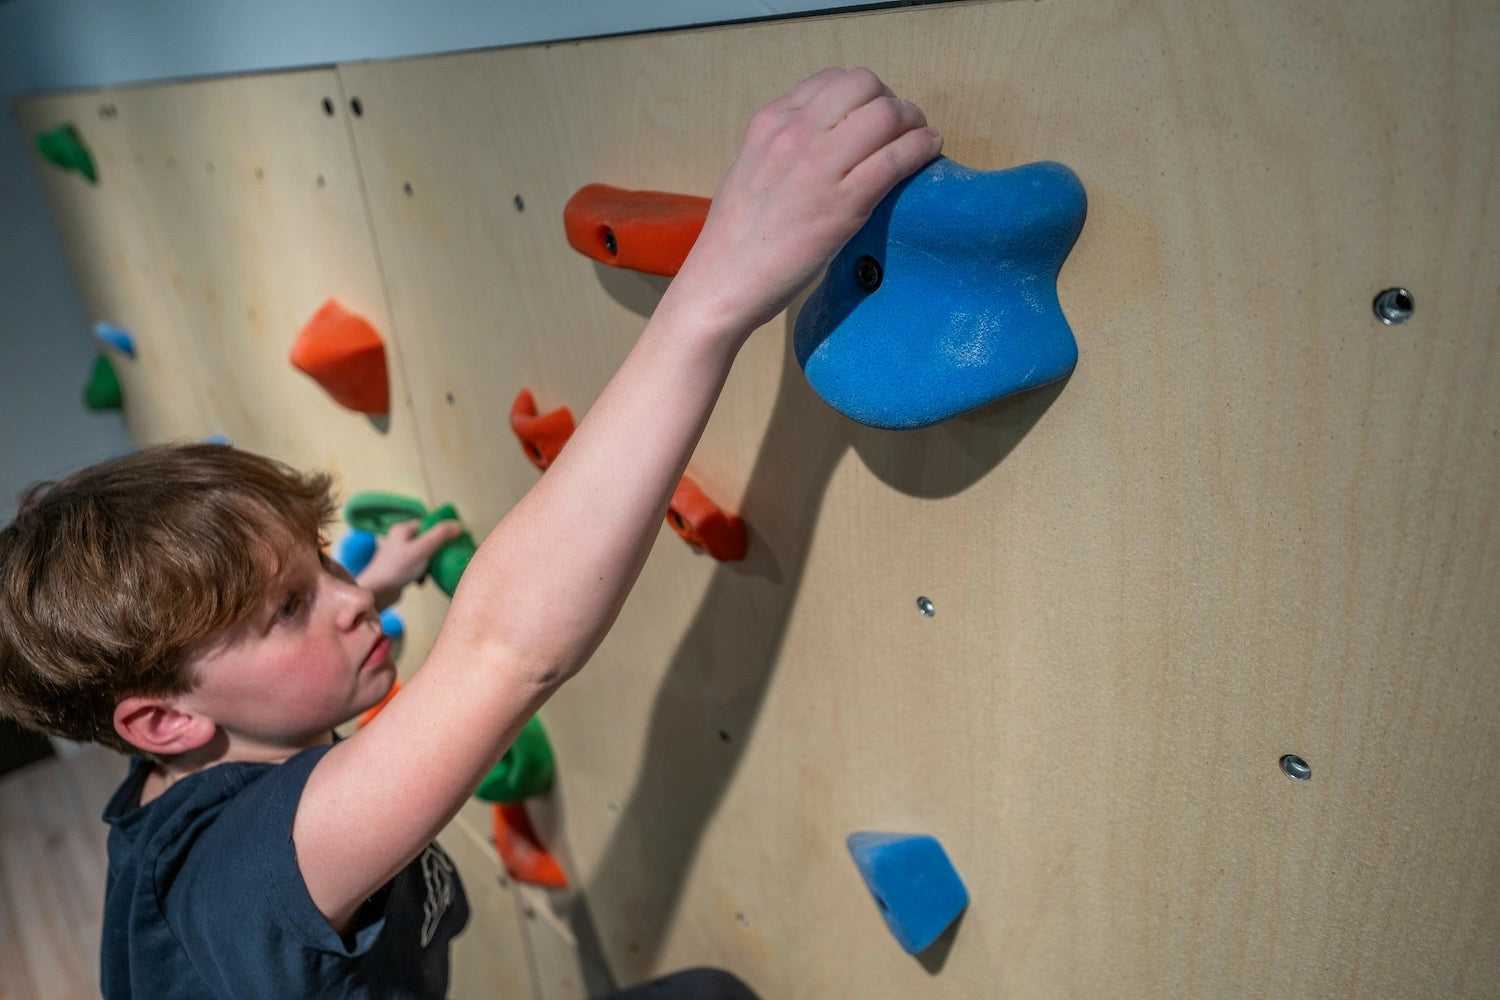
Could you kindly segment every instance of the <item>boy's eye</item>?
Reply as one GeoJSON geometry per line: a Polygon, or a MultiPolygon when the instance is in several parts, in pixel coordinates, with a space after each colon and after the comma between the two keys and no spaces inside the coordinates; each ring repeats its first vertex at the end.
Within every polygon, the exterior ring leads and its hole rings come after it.
{"type": "Polygon", "coordinates": [[[280,621],[290,621],[295,619],[302,606],[302,595],[293,593],[288,595],[275,614],[275,620],[280,621]]]}

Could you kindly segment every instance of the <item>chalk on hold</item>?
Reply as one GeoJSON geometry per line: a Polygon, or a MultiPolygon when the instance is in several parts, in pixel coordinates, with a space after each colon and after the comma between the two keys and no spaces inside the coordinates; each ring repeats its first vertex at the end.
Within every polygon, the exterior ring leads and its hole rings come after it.
{"type": "Polygon", "coordinates": [[[925,951],[952,923],[969,903],[967,891],[939,842],[932,836],[863,832],[847,837],[847,845],[857,867],[891,931],[905,951],[914,955],[925,951]]]}
{"type": "Polygon", "coordinates": [[[517,881],[557,888],[567,888],[568,880],[562,866],[544,847],[531,824],[524,802],[493,805],[493,825],[496,847],[508,874],[517,881]]]}
{"type": "Polygon", "coordinates": [[[705,551],[718,561],[739,561],[745,557],[748,546],[748,529],[740,517],[726,512],[704,494],[696,482],[688,476],[683,476],[672,497],[666,519],[668,524],[677,534],[694,547],[705,551]]]}
{"type": "Polygon", "coordinates": [[[811,386],[835,409],[858,422],[890,430],[932,425],[998,399],[1062,379],[1076,367],[1077,345],[1057,299],[1056,278],[1084,223],[1087,197],[1077,177],[1063,164],[1043,162],[981,173],[940,157],[895,188],[832,261],[824,279],[805,304],[796,321],[793,348],[811,386]]]}
{"type": "Polygon", "coordinates": [[[104,411],[121,409],[123,405],[123,397],[122,390],[113,366],[105,354],[99,352],[94,361],[83,394],[84,403],[89,410],[104,411]]]}
{"type": "Polygon", "coordinates": [[[95,337],[102,342],[118,350],[131,358],[136,357],[136,350],[132,336],[128,330],[102,321],[96,323],[94,327],[95,337]]]}
{"type": "Polygon", "coordinates": [[[392,639],[399,639],[404,637],[405,629],[404,620],[395,608],[385,608],[379,615],[383,633],[392,639]]]}
{"type": "Polygon", "coordinates": [[[549,741],[539,719],[533,716],[526,724],[511,747],[497,764],[486,776],[474,793],[479,798],[496,803],[510,803],[544,793],[551,787],[554,778],[555,764],[549,741]]]}
{"type": "Polygon", "coordinates": [[[48,131],[37,133],[35,140],[38,151],[47,161],[64,169],[75,170],[86,178],[91,183],[97,183],[97,176],[92,158],[76,128],[71,124],[63,124],[48,131]]]}
{"type": "Polygon", "coordinates": [[[371,414],[386,414],[389,410],[389,386],[384,344],[379,334],[365,318],[347,309],[335,299],[328,299],[297,334],[290,355],[291,364],[317,381],[337,403],[355,411],[371,414]]]}
{"type": "Polygon", "coordinates": [[[352,576],[358,576],[368,565],[375,553],[377,546],[377,539],[375,533],[357,528],[352,528],[339,539],[332,557],[352,576]]]}
{"type": "Polygon", "coordinates": [[[602,184],[590,184],[578,190],[564,206],[564,224],[569,245],[585,255],[609,265],[664,276],[675,276],[702,229],[711,202],[709,198],[652,191],[630,191],[602,184]]]}
{"type": "Polygon", "coordinates": [[[511,426],[529,460],[540,469],[546,470],[555,459],[574,430],[574,420],[570,410],[564,406],[539,416],[534,397],[529,389],[523,388],[514,401],[510,415],[511,426]]]}

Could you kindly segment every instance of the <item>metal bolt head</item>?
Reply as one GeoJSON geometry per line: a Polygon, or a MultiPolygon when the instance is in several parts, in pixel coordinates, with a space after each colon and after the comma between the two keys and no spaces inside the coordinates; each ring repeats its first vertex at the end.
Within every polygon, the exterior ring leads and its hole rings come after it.
{"type": "Polygon", "coordinates": [[[863,255],[855,262],[855,280],[859,287],[867,292],[873,292],[879,287],[883,279],[883,274],[881,266],[875,258],[869,255],[863,255]]]}
{"type": "Polygon", "coordinates": [[[1306,781],[1311,780],[1311,766],[1301,757],[1294,754],[1287,754],[1280,759],[1280,764],[1282,771],[1295,780],[1306,781]]]}
{"type": "Polygon", "coordinates": [[[608,253],[613,256],[618,254],[618,245],[616,236],[613,230],[609,227],[605,227],[602,234],[605,247],[608,253]]]}
{"type": "Polygon", "coordinates": [[[1414,312],[1414,299],[1411,293],[1404,288],[1397,287],[1384,290],[1374,299],[1374,310],[1378,319],[1387,325],[1399,325],[1410,319],[1414,312]]]}
{"type": "Polygon", "coordinates": [[[921,614],[927,617],[933,617],[935,614],[935,607],[932,601],[928,598],[924,596],[919,596],[916,602],[918,608],[921,614]]]}

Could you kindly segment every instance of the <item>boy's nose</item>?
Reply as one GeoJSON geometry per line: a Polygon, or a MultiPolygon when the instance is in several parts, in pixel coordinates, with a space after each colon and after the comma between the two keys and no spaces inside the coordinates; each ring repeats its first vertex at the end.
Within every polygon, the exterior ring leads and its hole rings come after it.
{"type": "Polygon", "coordinates": [[[353,630],[364,624],[366,620],[376,619],[376,613],[373,593],[351,582],[339,581],[336,585],[340,591],[338,598],[338,625],[343,630],[353,630]]]}

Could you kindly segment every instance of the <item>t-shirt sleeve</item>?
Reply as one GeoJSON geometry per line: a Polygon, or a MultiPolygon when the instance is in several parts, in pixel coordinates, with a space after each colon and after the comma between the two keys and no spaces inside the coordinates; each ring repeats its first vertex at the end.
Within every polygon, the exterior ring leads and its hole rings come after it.
{"type": "Polygon", "coordinates": [[[219,808],[197,816],[177,840],[180,850],[163,853],[156,871],[162,909],[170,927],[205,982],[221,996],[272,997],[297,995],[321,982],[331,986],[347,978],[352,963],[369,950],[380,934],[385,920],[382,906],[367,906],[348,943],[334,931],[312,901],[298,867],[291,831],[297,805],[311,771],[329,747],[321,745],[257,774],[219,808]]]}

